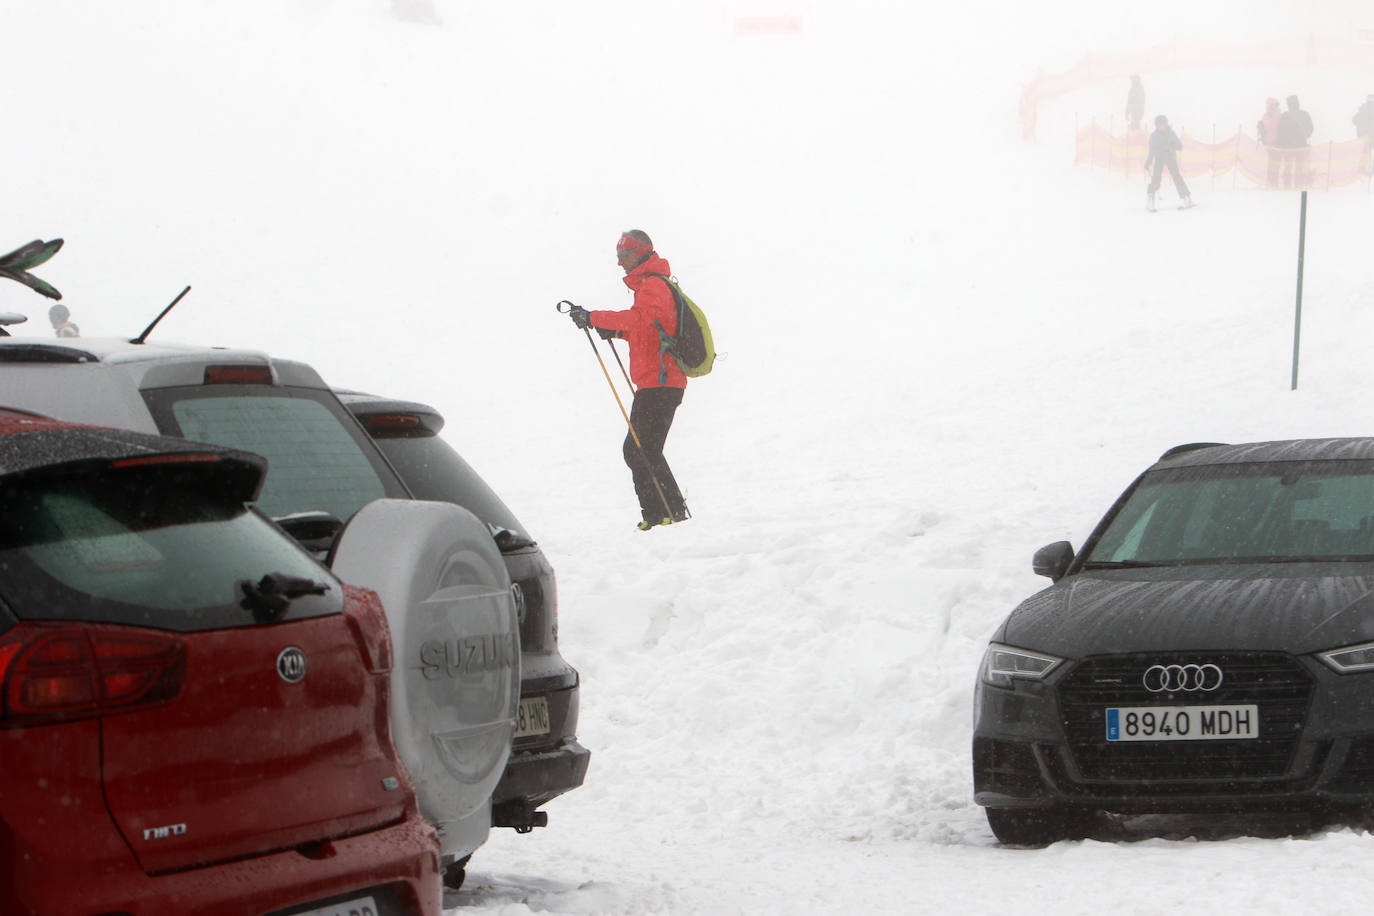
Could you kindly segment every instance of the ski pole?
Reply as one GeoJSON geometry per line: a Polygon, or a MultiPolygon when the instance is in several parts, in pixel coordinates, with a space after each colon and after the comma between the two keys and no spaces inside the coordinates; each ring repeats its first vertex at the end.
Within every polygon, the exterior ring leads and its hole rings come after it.
{"type": "Polygon", "coordinates": [[[608,341],[609,347],[617,363],[621,370],[628,387],[632,394],[636,393],[636,389],[630,378],[614,344],[613,341],[608,341]]]}
{"type": "MultiPolygon", "coordinates": [[[[629,430],[630,435],[644,462],[665,511],[665,517],[671,518],[673,514],[661,485],[653,471],[651,464],[631,420],[615,387],[605,363],[590,333],[590,329],[584,326],[583,330],[601,368],[629,430]]],[[[559,313],[564,314],[571,312],[577,306],[568,300],[562,300],[554,306],[559,313]]],[[[616,354],[617,363],[621,361],[616,354]]],[[[614,346],[611,351],[615,353],[614,346]]],[[[623,363],[621,367],[624,372],[623,363]]]]}

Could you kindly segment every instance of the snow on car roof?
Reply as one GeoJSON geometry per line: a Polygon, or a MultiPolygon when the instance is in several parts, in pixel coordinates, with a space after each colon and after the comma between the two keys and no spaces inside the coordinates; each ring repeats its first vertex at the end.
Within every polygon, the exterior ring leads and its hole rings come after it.
{"type": "Polygon", "coordinates": [[[0,407],[0,476],[26,472],[38,468],[92,461],[106,462],[166,455],[170,456],[200,454],[228,460],[249,472],[241,482],[254,493],[266,468],[266,460],[254,454],[224,447],[118,429],[73,424],[20,410],[0,407]]]}
{"type": "Polygon", "coordinates": [[[1374,460],[1374,437],[1301,439],[1207,446],[1176,453],[1169,453],[1154,465],[1155,469],[1255,462],[1308,461],[1319,460],[1374,460]]]}

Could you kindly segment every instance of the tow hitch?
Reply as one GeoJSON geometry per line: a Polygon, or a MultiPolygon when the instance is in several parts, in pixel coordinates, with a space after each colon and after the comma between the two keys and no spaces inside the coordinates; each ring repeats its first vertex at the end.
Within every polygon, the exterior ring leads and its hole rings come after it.
{"type": "Polygon", "coordinates": [[[511,827],[519,834],[526,834],[538,827],[547,827],[548,817],[546,812],[536,810],[521,800],[494,805],[492,812],[492,826],[497,827],[511,827]]]}

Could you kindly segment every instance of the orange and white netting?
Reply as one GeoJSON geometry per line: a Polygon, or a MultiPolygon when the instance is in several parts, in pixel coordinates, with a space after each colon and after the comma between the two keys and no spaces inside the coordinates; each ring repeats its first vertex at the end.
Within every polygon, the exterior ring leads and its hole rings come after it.
{"type": "MultiPolygon", "coordinates": [[[[1178,156],[1180,170],[1186,178],[1205,176],[1218,177],[1235,170],[1237,176],[1257,186],[1278,189],[1323,190],[1370,183],[1371,143],[1368,139],[1333,142],[1295,149],[1268,147],[1239,131],[1230,138],[1220,142],[1206,143],[1184,134],[1180,137],[1183,147],[1178,156]]],[[[1148,132],[1141,130],[1115,135],[1093,122],[1079,129],[1076,138],[1074,164],[1123,172],[1141,172],[1148,154],[1148,132]]]]}

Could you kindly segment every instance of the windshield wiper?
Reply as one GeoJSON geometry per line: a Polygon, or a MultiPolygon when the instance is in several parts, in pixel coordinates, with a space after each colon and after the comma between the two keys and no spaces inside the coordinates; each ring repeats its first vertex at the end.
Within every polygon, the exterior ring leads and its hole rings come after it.
{"type": "Polygon", "coordinates": [[[1246,558],[1246,562],[1283,564],[1302,563],[1357,562],[1374,562],[1374,557],[1366,554],[1338,554],[1323,556],[1310,555],[1302,556],[1271,556],[1255,558],[1246,558]]]}
{"type": "Polygon", "coordinates": [[[1205,566],[1212,565],[1230,566],[1253,565],[1350,562],[1374,562],[1374,555],[1337,555],[1321,556],[1311,555],[1289,556],[1256,556],[1235,557],[1196,557],[1149,561],[1141,560],[1106,561],[1088,561],[1083,564],[1082,570],[1205,566]]]}
{"type": "Polygon", "coordinates": [[[308,578],[295,576],[279,572],[265,574],[257,583],[247,579],[238,582],[244,596],[240,606],[252,612],[255,620],[260,623],[270,623],[279,620],[289,607],[292,600],[307,595],[324,595],[329,589],[328,585],[308,578]]]}
{"type": "Polygon", "coordinates": [[[1119,561],[1090,561],[1083,563],[1082,570],[1107,569],[1123,569],[1146,568],[1177,565],[1176,561],[1117,560],[1119,561]]]}

